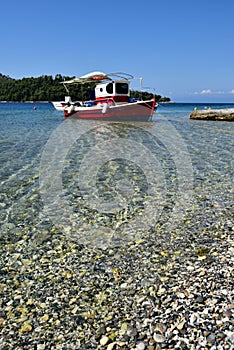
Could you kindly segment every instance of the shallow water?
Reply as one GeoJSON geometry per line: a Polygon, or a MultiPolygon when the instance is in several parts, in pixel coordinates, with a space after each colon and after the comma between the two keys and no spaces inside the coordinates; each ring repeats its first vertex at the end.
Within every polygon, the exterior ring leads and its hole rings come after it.
{"type": "MultiPolygon", "coordinates": [[[[134,239],[135,235],[159,226],[170,232],[189,216],[196,217],[200,226],[230,224],[233,213],[233,123],[189,120],[189,113],[196,107],[201,109],[210,105],[186,104],[161,104],[154,115],[153,122],[124,124],[120,123],[84,122],[74,120],[64,122],[62,113],[54,110],[50,104],[36,104],[37,110],[33,110],[34,104],[26,103],[1,103],[0,108],[0,143],[1,147],[0,160],[1,164],[0,173],[1,192],[0,197],[0,220],[2,234],[15,241],[24,232],[38,233],[48,231],[54,226],[74,237],[79,230],[79,240],[85,235],[89,242],[94,231],[102,235],[107,231],[108,239],[125,234],[124,241],[134,239]]],[[[212,108],[232,108],[230,104],[212,104],[212,108]]]]}

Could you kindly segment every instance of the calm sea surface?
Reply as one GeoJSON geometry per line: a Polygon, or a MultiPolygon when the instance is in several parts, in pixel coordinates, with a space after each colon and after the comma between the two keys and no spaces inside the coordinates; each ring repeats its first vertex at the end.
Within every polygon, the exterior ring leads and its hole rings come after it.
{"type": "Polygon", "coordinates": [[[71,125],[63,120],[63,115],[47,103],[36,104],[36,111],[33,103],[0,103],[0,182],[1,186],[0,197],[0,224],[2,234],[10,234],[13,241],[23,232],[32,233],[50,230],[56,223],[57,218],[59,227],[68,227],[68,220],[74,228],[74,219],[81,232],[86,224],[87,230],[93,227],[120,227],[124,217],[119,217],[120,212],[125,213],[125,222],[132,219],[134,229],[157,211],[155,218],[146,223],[146,228],[165,224],[170,216],[174,221],[189,216],[199,218],[200,226],[215,225],[230,225],[233,213],[233,184],[234,122],[193,121],[189,119],[189,113],[195,108],[234,108],[234,104],[164,104],[160,105],[151,123],[124,125],[116,123],[98,124],[83,129],[83,125],[78,121],[73,121],[71,125]],[[94,185],[85,184],[85,179],[92,181],[91,169],[96,172],[94,185]],[[54,175],[55,183],[60,177],[61,183],[57,188],[50,183],[54,175]],[[61,195],[66,199],[66,208],[58,198],[61,195]],[[40,183],[48,185],[47,189],[40,189],[40,183]],[[147,203],[147,194],[150,190],[151,199],[147,203]],[[64,208],[56,212],[58,205],[64,208]],[[69,144],[69,129],[72,136],[69,144]],[[54,190],[54,201],[50,198],[54,190]],[[46,184],[48,171],[50,179],[46,184]],[[52,210],[57,213],[53,217],[52,210]]]}

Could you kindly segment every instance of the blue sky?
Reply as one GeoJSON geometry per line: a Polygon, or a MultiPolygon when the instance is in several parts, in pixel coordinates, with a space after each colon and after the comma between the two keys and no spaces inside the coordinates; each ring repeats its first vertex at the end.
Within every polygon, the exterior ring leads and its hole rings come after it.
{"type": "MultiPolygon", "coordinates": [[[[234,0],[215,1],[203,0],[190,1],[186,0],[159,0],[136,1],[120,0],[112,2],[105,0],[66,0],[41,0],[36,2],[27,0],[7,0],[0,4],[0,27],[1,39],[0,72],[13,78],[32,77],[61,74],[71,76],[79,76],[92,71],[116,72],[121,71],[138,77],[143,76],[143,86],[155,88],[156,93],[166,96],[177,102],[234,102],[234,0]]],[[[137,80],[132,83],[135,88],[139,87],[137,80]]]]}

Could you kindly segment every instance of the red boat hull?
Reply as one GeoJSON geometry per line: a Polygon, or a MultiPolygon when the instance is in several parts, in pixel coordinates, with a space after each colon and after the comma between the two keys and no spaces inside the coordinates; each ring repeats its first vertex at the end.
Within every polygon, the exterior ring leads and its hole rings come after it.
{"type": "Polygon", "coordinates": [[[155,99],[145,101],[139,101],[131,103],[126,103],[113,105],[109,105],[106,103],[101,106],[77,108],[78,109],[73,110],[69,113],[65,108],[64,112],[64,116],[69,117],[81,119],[96,119],[120,121],[148,121],[152,116],[154,111],[155,105],[155,99]]]}

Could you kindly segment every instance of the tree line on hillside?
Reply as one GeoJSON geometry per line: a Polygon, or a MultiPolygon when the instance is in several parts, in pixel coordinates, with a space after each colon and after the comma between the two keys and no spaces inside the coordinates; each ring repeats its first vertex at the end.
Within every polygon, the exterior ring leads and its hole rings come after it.
{"type": "MultiPolygon", "coordinates": [[[[34,78],[34,77],[18,79],[14,79],[8,76],[4,75],[0,73],[0,101],[24,102],[27,101],[39,101],[37,102],[46,101],[57,101],[64,100],[64,96],[68,94],[67,93],[64,86],[61,82],[75,78],[76,77],[63,76],[60,74],[55,75],[55,77],[46,75],[34,78]]],[[[69,88],[69,96],[71,96],[72,100],[89,100],[89,92],[90,88],[93,88],[95,84],[91,85],[86,84],[70,85],[69,88]]],[[[136,98],[151,99],[154,95],[157,102],[169,102],[171,98],[169,98],[143,91],[131,91],[131,97],[136,98]]]]}

